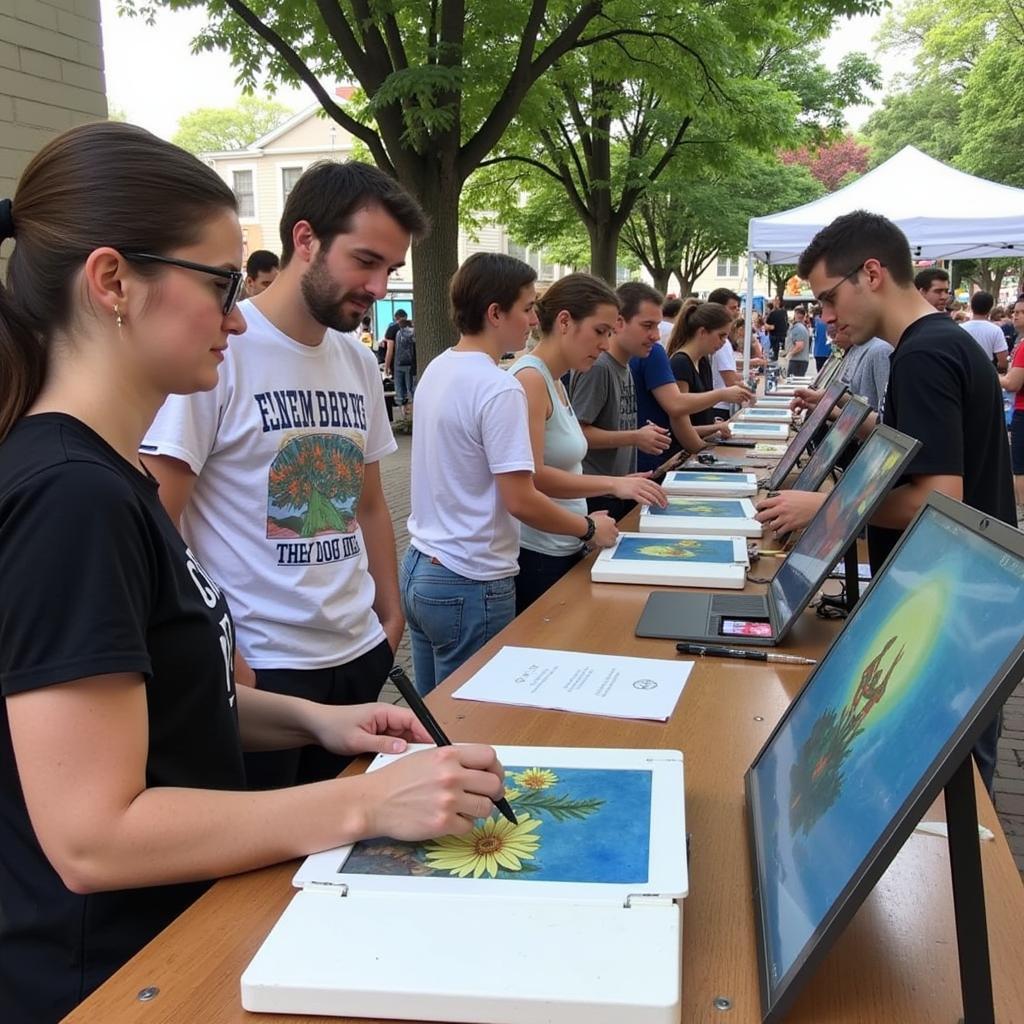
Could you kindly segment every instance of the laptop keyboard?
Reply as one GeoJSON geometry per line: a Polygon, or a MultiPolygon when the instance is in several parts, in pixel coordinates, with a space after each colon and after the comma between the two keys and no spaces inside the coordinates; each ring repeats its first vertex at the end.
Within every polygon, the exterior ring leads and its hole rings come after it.
{"type": "Polygon", "coordinates": [[[765,617],[767,610],[765,598],[756,596],[745,597],[737,595],[717,595],[712,597],[710,609],[712,615],[733,618],[752,618],[765,617]]]}

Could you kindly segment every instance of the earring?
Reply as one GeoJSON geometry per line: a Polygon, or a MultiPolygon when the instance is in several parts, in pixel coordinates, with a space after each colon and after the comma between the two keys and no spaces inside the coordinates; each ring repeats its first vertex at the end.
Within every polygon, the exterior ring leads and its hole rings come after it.
{"type": "Polygon", "coordinates": [[[115,304],[113,308],[114,310],[115,318],[118,329],[122,328],[124,324],[124,319],[118,304],[115,304]]]}

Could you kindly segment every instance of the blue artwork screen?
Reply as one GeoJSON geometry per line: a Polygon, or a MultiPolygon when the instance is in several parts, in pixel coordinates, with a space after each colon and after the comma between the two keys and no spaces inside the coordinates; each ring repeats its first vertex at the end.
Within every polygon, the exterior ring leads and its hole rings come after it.
{"type": "Polygon", "coordinates": [[[1021,640],[1020,618],[1011,610],[1024,608],[1024,562],[930,508],[920,518],[795,703],[751,772],[751,797],[768,976],[774,994],[834,912],[836,902],[920,782],[951,741],[1001,665],[1021,640]]]}
{"type": "Polygon", "coordinates": [[[859,426],[863,419],[864,406],[860,402],[851,401],[846,406],[798,476],[794,483],[794,489],[816,490],[831,469],[839,453],[859,426]]]}
{"type": "Polygon", "coordinates": [[[830,495],[825,504],[804,531],[790,554],[779,568],[770,586],[773,597],[782,622],[788,622],[819,581],[829,572],[855,535],[860,520],[900,471],[908,448],[876,432],[870,437],[830,495]]]}
{"type": "Polygon", "coordinates": [[[690,562],[700,563],[731,564],[736,562],[734,542],[730,539],[699,538],[685,538],[673,539],[657,537],[635,536],[631,537],[621,537],[612,556],[613,560],[685,563],[690,562]]]}

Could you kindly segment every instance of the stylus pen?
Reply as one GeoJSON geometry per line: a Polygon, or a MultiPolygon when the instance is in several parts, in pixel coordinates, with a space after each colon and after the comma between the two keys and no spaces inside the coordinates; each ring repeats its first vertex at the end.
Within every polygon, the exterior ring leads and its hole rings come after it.
{"type": "Polygon", "coordinates": [[[679,653],[701,656],[707,655],[748,660],[755,660],[791,664],[812,665],[817,663],[814,659],[754,649],[737,648],[713,645],[706,645],[691,643],[677,643],[676,648],[679,653]]]}
{"type": "MultiPolygon", "coordinates": [[[[389,677],[394,683],[416,717],[430,735],[438,747],[453,745],[414,688],[410,679],[400,666],[395,666],[389,673],[389,677]]],[[[518,824],[518,820],[507,800],[503,797],[494,801],[494,805],[507,820],[513,824],[518,824]]]]}

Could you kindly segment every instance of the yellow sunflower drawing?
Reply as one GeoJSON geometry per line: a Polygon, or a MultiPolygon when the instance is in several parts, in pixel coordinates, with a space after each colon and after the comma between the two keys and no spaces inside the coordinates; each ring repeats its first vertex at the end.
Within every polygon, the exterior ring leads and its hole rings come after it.
{"type": "Polygon", "coordinates": [[[558,783],[558,777],[553,771],[546,769],[530,768],[518,773],[514,774],[513,778],[517,785],[527,790],[537,791],[546,789],[558,783]]]}
{"type": "Polygon", "coordinates": [[[500,867],[509,871],[520,871],[524,860],[532,860],[540,842],[540,836],[533,834],[542,822],[539,818],[532,819],[525,813],[520,815],[516,825],[500,817],[490,817],[465,836],[445,836],[425,844],[427,865],[433,869],[445,871],[454,876],[479,878],[485,873],[494,879],[500,867]]]}

